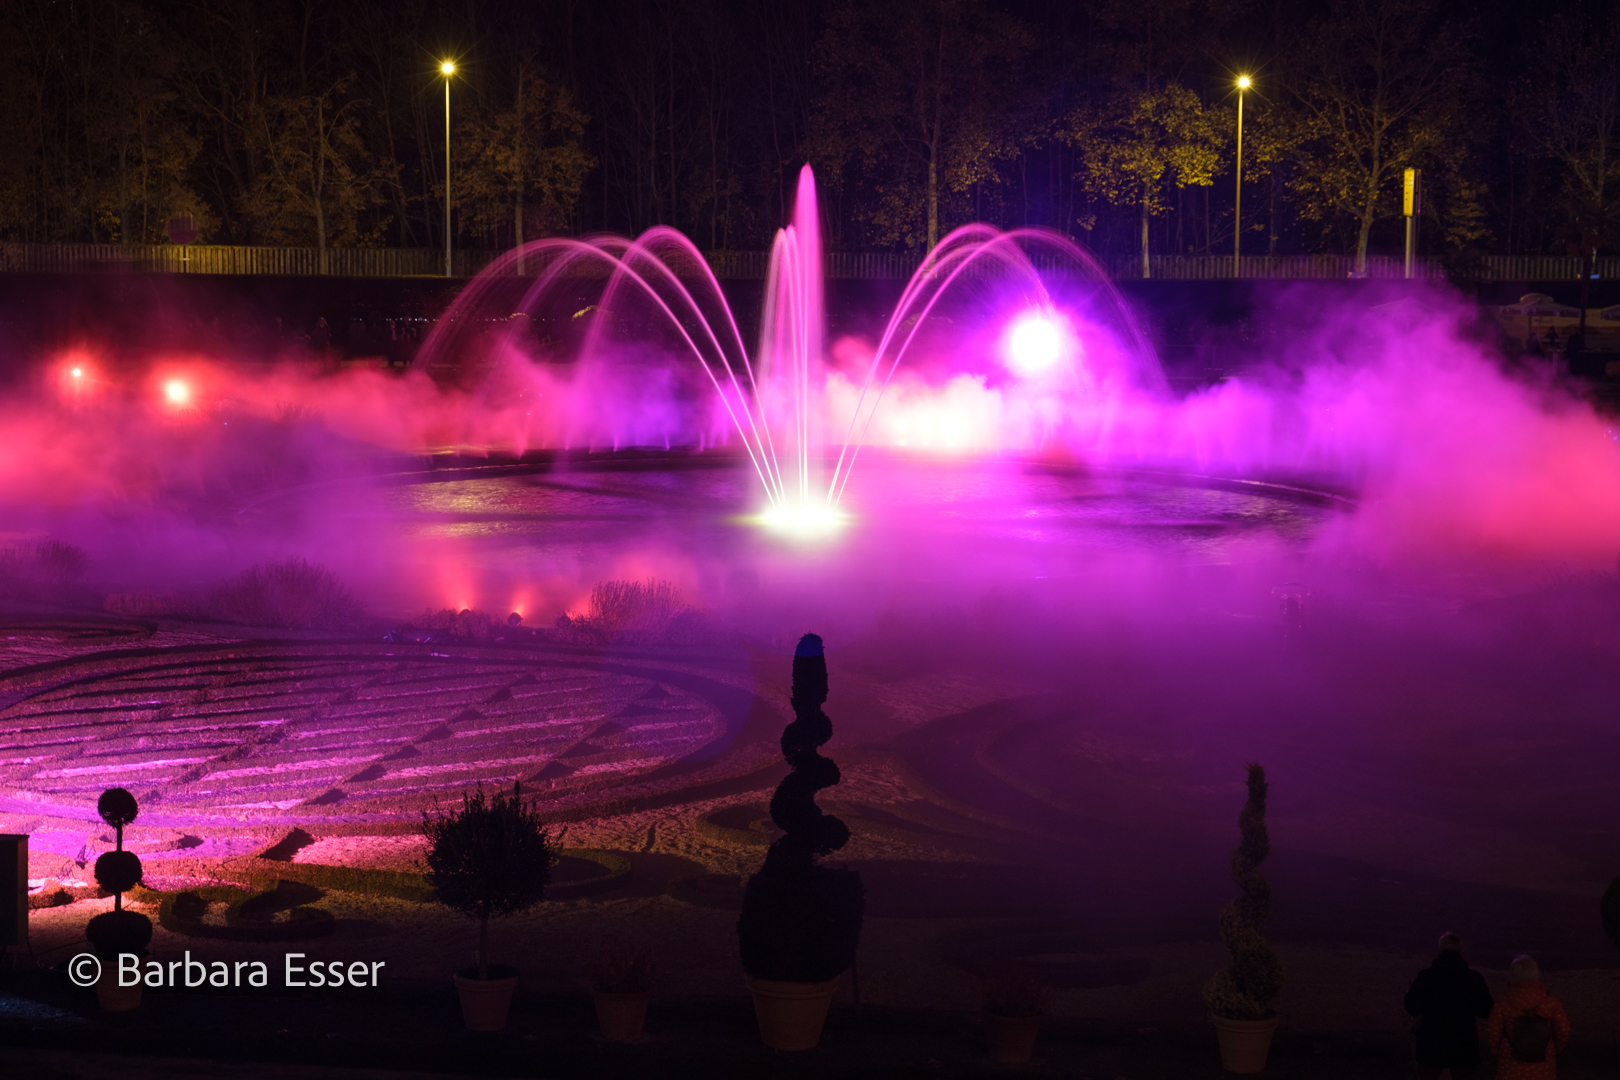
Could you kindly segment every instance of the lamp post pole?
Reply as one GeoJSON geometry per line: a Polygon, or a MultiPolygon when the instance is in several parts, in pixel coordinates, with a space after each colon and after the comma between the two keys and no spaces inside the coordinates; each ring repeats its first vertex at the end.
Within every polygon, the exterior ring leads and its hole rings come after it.
{"type": "Polygon", "coordinates": [[[1404,170],[1403,197],[1403,207],[1406,229],[1404,276],[1408,279],[1413,278],[1416,249],[1416,229],[1417,217],[1421,212],[1421,174],[1419,170],[1409,168],[1404,170]]]}
{"type": "Polygon", "coordinates": [[[1250,78],[1246,75],[1238,77],[1237,86],[1239,91],[1237,117],[1236,173],[1235,198],[1234,243],[1233,275],[1234,279],[1240,277],[1241,239],[1241,197],[1243,114],[1244,92],[1251,84],[1250,78]]]}
{"type": "Polygon", "coordinates": [[[451,125],[450,102],[450,79],[455,69],[454,63],[446,60],[441,66],[441,71],[445,77],[445,126],[446,140],[445,202],[446,208],[445,235],[445,274],[447,278],[452,276],[451,205],[451,125]]]}

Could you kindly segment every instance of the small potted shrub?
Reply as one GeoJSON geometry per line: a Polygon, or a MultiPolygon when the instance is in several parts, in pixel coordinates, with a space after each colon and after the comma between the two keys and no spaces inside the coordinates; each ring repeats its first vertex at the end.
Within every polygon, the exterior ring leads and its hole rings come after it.
{"type": "Polygon", "coordinates": [[[1264,821],[1268,784],[1260,764],[1248,765],[1248,798],[1239,816],[1240,843],[1231,856],[1232,874],[1241,893],[1220,914],[1220,932],[1232,960],[1205,987],[1203,996],[1219,1036],[1223,1066],[1233,1073],[1254,1073],[1263,1070],[1279,1017],[1272,1005],[1281,990],[1283,975],[1280,961],[1260,932],[1271,911],[1271,885],[1258,868],[1269,853],[1269,839],[1264,821]]]}
{"type": "Polygon", "coordinates": [[[608,1041],[631,1042],[639,1038],[644,1026],[654,968],[649,950],[644,947],[633,949],[613,947],[604,950],[598,958],[592,991],[602,1036],[608,1041]]]}
{"type": "Polygon", "coordinates": [[[539,813],[523,805],[517,788],[510,797],[498,791],[487,799],[481,784],[475,793],[464,793],[461,808],[424,812],[423,831],[430,844],[424,869],[426,878],[444,905],[479,921],[478,962],[454,975],[468,1029],[491,1032],[505,1027],[519,974],[515,967],[488,963],[488,926],[491,918],[518,914],[541,902],[556,856],[539,813]]]}
{"type": "Polygon", "coordinates": [[[1026,969],[1013,965],[1006,965],[987,971],[984,981],[985,995],[983,1021],[989,1055],[994,1062],[1009,1064],[1027,1063],[1031,1060],[1038,1032],[1044,1016],[1044,996],[1038,980],[1026,969]]]}
{"type": "Polygon", "coordinates": [[[114,895],[114,910],[92,917],[86,928],[86,934],[102,967],[96,987],[99,1004],[104,1011],[119,1012],[137,1009],[141,1000],[141,980],[126,988],[118,985],[119,957],[125,953],[144,958],[153,935],[152,922],[143,914],[122,910],[122,894],[142,882],[143,869],[138,856],[122,849],[122,830],[138,816],[138,805],[132,794],[121,787],[104,791],[98,802],[98,813],[116,832],[116,850],[102,854],[95,862],[94,875],[101,889],[114,895]]]}
{"type": "Polygon", "coordinates": [[[864,893],[858,873],[821,866],[815,860],[845,846],[850,834],[846,824],[816,807],[814,793],[841,781],[837,765],[816,751],[831,738],[832,724],[820,708],[827,698],[827,672],[822,639],[807,633],[798,643],[793,662],[792,705],[796,719],[783,730],[780,748],[793,771],[778,785],[770,804],[771,819],[785,833],[770,846],[763,867],[747,881],[738,929],[741,957],[764,1043],[778,1050],[804,1050],[817,1045],[832,997],[842,973],[854,962],[864,911],[864,893]]]}

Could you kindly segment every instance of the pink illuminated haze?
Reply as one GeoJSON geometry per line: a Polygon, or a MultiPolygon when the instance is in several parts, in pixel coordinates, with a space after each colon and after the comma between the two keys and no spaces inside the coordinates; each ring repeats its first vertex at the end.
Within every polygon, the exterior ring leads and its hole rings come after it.
{"type": "MultiPolygon", "coordinates": [[[[51,393],[0,402],[7,452],[0,456],[0,502],[13,507],[86,509],[102,515],[205,480],[215,405],[266,420],[299,408],[345,439],[397,451],[520,452],[533,448],[730,447],[745,454],[765,506],[839,506],[881,522],[883,490],[863,488],[862,446],[938,459],[1019,460],[1040,455],[1083,464],[1150,466],[1232,476],[1290,472],[1332,478],[1355,488],[1360,500],[1334,538],[1375,559],[1451,559],[1469,553],[1612,568],[1620,543],[1620,453],[1605,420],[1549,373],[1507,371],[1492,348],[1462,333],[1463,301],[1434,291],[1419,314],[1371,311],[1353,298],[1315,315],[1314,329],[1291,342],[1286,370],[1257,348],[1241,375],[1178,399],[1170,394],[1130,309],[1087,255],[1067,238],[1049,232],[964,226],[929,253],[880,332],[824,340],[822,261],[814,179],[805,168],[791,221],[775,238],[757,348],[750,349],[711,269],[685,236],[661,227],[635,238],[541,239],[507,255],[467,286],[425,345],[422,358],[485,355],[489,374],[473,385],[435,385],[420,368],[401,375],[363,368],[319,376],[291,363],[259,376],[203,356],[152,356],[149,378],[118,391],[100,374],[93,346],[63,357],[51,393]],[[501,327],[514,309],[572,331],[565,356],[501,327]],[[521,259],[535,274],[514,306],[507,272],[521,259]]],[[[651,554],[645,572],[670,572],[651,554]]]]}

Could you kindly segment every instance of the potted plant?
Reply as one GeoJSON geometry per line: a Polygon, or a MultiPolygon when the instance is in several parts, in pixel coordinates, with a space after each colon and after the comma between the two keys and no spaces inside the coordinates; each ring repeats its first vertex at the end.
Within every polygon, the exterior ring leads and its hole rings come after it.
{"type": "Polygon", "coordinates": [[[1009,1064],[1027,1063],[1031,1060],[1037,1036],[1044,1014],[1044,996],[1038,980],[1026,969],[1012,964],[987,971],[984,981],[985,996],[983,1022],[989,1054],[994,1062],[1009,1064]]]}
{"type": "Polygon", "coordinates": [[[616,1042],[632,1042],[640,1037],[645,1020],[654,969],[649,950],[644,947],[633,949],[614,947],[604,950],[598,959],[592,992],[600,1028],[604,1039],[616,1042]]]}
{"type": "Polygon", "coordinates": [[[1248,765],[1248,798],[1239,816],[1240,844],[1232,853],[1232,873],[1240,893],[1220,914],[1220,932],[1232,961],[1206,984],[1203,995],[1219,1036],[1223,1067],[1234,1073],[1254,1073],[1263,1070],[1279,1017],[1271,1005],[1280,992],[1283,975],[1281,962],[1260,933],[1271,909],[1271,885],[1258,869],[1269,853],[1269,839],[1265,825],[1265,810],[1268,785],[1261,764],[1248,765]]]}
{"type": "Polygon", "coordinates": [[[793,662],[792,705],[796,719],[783,730],[780,747],[792,771],[777,787],[770,804],[771,819],[785,833],[769,847],[763,867],[747,881],[738,929],[741,957],[764,1043],[779,1050],[804,1050],[818,1044],[830,1001],[842,974],[854,962],[864,911],[864,893],[858,873],[819,865],[816,860],[846,845],[850,831],[839,818],[824,814],[814,803],[815,792],[841,781],[837,765],[816,751],[831,738],[832,726],[820,707],[827,697],[827,673],[822,638],[808,633],[798,642],[793,662]]]}
{"type": "Polygon", "coordinates": [[[477,1031],[494,1031],[505,1027],[518,976],[516,967],[488,963],[488,925],[491,918],[519,914],[541,901],[556,856],[539,813],[523,805],[517,786],[510,797],[498,791],[487,799],[481,784],[474,793],[464,793],[460,809],[424,811],[423,831],[430,844],[423,871],[442,904],[479,921],[478,962],[454,975],[467,1028],[477,1031]]]}
{"type": "Polygon", "coordinates": [[[94,877],[104,891],[114,895],[114,910],[92,917],[86,928],[86,934],[101,965],[101,973],[96,985],[98,1001],[103,1010],[111,1012],[131,1011],[141,1003],[141,980],[128,987],[118,986],[119,957],[124,953],[143,958],[153,935],[152,922],[143,914],[122,910],[122,894],[142,882],[143,870],[139,856],[122,849],[122,830],[138,816],[138,805],[132,794],[123,788],[105,790],[98,801],[98,813],[116,832],[116,849],[101,855],[95,862],[94,877]]]}

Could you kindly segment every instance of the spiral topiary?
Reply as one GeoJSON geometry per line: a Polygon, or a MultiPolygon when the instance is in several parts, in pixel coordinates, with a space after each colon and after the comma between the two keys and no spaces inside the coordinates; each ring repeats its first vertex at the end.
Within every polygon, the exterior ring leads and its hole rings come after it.
{"type": "Polygon", "coordinates": [[[123,828],[134,821],[138,814],[138,805],[131,793],[121,787],[104,791],[97,803],[99,816],[116,830],[117,846],[114,851],[103,853],[95,862],[94,873],[98,885],[115,896],[115,910],[93,917],[86,926],[86,935],[103,961],[115,962],[120,953],[143,955],[153,935],[152,923],[145,915],[122,910],[122,893],[140,883],[144,872],[139,857],[122,849],[123,828]]]}
{"type": "Polygon", "coordinates": [[[1240,843],[1231,855],[1232,873],[1241,893],[1220,913],[1220,934],[1231,956],[1231,963],[1212,978],[1203,991],[1204,1002],[1213,1014],[1231,1020],[1264,1020],[1274,1015],[1271,1005],[1280,991],[1283,978],[1281,963],[1259,931],[1271,913],[1271,884],[1258,870],[1269,853],[1269,838],[1265,825],[1265,805],[1268,786],[1262,765],[1251,763],[1248,767],[1248,798],[1239,816],[1240,843]]]}
{"type": "Polygon", "coordinates": [[[738,928],[743,967],[752,978],[783,981],[818,982],[835,978],[853,963],[864,913],[864,893],[858,872],[819,866],[815,859],[841,849],[850,837],[843,821],[822,811],[814,802],[816,792],[841,782],[837,764],[817,752],[832,736],[832,724],[821,709],[829,691],[822,638],[812,633],[802,636],[794,653],[792,703],[796,719],[783,730],[780,746],[792,771],[776,788],[770,804],[771,818],[785,834],[771,845],[761,870],[748,880],[738,928]]]}

